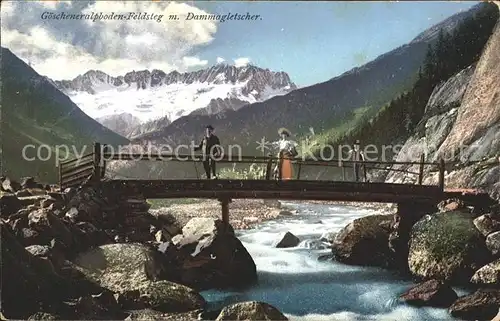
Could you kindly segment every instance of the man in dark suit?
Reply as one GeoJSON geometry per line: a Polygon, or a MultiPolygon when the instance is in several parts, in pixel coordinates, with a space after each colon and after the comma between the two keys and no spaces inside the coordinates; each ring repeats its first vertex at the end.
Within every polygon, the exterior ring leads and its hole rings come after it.
{"type": "Polygon", "coordinates": [[[366,179],[366,169],[364,164],[362,163],[366,160],[365,159],[364,155],[360,148],[360,141],[356,140],[354,144],[353,148],[349,153],[350,159],[355,162],[354,163],[353,170],[354,168],[354,173],[355,181],[357,182],[362,180],[365,181],[366,179]],[[361,176],[361,169],[364,169],[364,173],[363,178],[361,176]]]}
{"type": "Polygon", "coordinates": [[[220,141],[218,137],[213,134],[214,128],[210,125],[206,126],[206,131],[205,136],[199,145],[200,146],[195,147],[195,151],[201,150],[203,154],[203,164],[207,179],[217,179],[216,172],[216,163],[213,157],[217,157],[221,154],[220,145],[220,141]]]}

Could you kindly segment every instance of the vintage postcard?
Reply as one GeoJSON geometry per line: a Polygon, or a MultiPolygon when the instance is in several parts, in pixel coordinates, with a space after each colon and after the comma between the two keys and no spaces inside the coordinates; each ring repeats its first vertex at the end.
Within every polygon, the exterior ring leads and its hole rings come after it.
{"type": "Polygon", "coordinates": [[[494,1],[205,1],[5,0],[1,2],[0,217],[2,258],[0,315],[2,319],[93,320],[409,320],[500,320],[500,2],[494,1]]]}

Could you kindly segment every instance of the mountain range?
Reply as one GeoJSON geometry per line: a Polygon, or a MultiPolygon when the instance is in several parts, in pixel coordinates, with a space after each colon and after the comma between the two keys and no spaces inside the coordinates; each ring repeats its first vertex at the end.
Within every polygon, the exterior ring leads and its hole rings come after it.
{"type": "Polygon", "coordinates": [[[163,128],[179,118],[190,114],[205,115],[212,115],[228,110],[236,110],[247,104],[263,101],[272,97],[285,94],[297,88],[286,72],[276,72],[250,65],[237,67],[221,63],[198,71],[183,73],[175,71],[168,73],[158,70],[149,70],[127,72],[124,76],[113,77],[101,71],[92,70],[71,80],[54,81],[55,86],[67,95],[86,113],[122,135],[133,137],[163,128]]]}

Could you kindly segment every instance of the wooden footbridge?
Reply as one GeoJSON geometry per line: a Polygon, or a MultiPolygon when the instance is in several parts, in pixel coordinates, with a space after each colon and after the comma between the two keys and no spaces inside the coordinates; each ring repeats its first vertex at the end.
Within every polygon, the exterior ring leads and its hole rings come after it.
{"type": "Polygon", "coordinates": [[[461,198],[470,198],[477,202],[485,202],[489,198],[487,194],[473,191],[447,191],[444,187],[445,162],[441,161],[436,163],[425,162],[423,157],[417,162],[378,162],[364,161],[360,162],[335,160],[294,160],[296,178],[292,180],[273,180],[271,173],[278,160],[276,157],[242,156],[237,159],[221,158],[217,163],[236,163],[259,164],[266,167],[265,175],[260,179],[175,179],[171,180],[105,179],[107,161],[167,160],[171,161],[202,162],[201,158],[192,155],[111,153],[96,142],[93,152],[76,159],[61,163],[59,167],[59,182],[61,189],[79,186],[86,183],[100,184],[105,188],[110,188],[118,191],[124,195],[141,195],[148,199],[157,198],[205,198],[218,199],[222,206],[222,219],[227,222],[229,214],[228,205],[232,199],[252,198],[261,199],[341,201],[374,202],[435,205],[444,199],[456,197],[461,198]],[[376,170],[397,171],[418,176],[414,184],[366,182],[366,170],[376,170]],[[343,179],[334,181],[300,180],[301,169],[306,166],[338,167],[341,171],[343,179]],[[364,169],[361,181],[345,181],[345,171],[361,165],[364,169]],[[431,167],[438,175],[438,182],[434,185],[423,185],[424,167],[431,167]],[[412,172],[393,165],[413,165],[420,170],[412,172]]]}

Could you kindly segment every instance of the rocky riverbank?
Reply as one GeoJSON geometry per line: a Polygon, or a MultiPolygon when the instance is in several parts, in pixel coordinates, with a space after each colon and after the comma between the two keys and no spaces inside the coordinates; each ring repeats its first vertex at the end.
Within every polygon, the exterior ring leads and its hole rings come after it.
{"type": "MultiPolygon", "coordinates": [[[[282,313],[262,302],[243,302],[219,311],[208,311],[206,302],[198,292],[209,289],[237,289],[252,285],[257,279],[256,266],[250,255],[234,233],[233,227],[224,225],[219,219],[221,206],[216,201],[205,201],[188,204],[172,204],[165,208],[152,210],[149,203],[140,197],[124,198],[112,191],[95,189],[91,186],[59,192],[54,186],[43,186],[28,178],[18,183],[2,177],[0,198],[2,239],[2,312],[5,317],[16,319],[148,319],[191,320],[195,318],[208,320],[261,319],[284,320],[282,313]]],[[[379,207],[381,214],[363,217],[355,220],[330,239],[334,259],[347,264],[384,267],[406,273],[420,283],[401,295],[401,300],[411,305],[444,307],[449,309],[450,315],[467,320],[490,320],[497,314],[500,301],[499,259],[500,205],[474,208],[458,200],[441,202],[435,212],[428,212],[415,206],[400,206],[396,214],[386,214],[387,206],[379,207]],[[452,288],[453,284],[472,288],[472,294],[460,298],[452,288]],[[400,218],[412,213],[420,213],[411,226],[401,224],[400,218]],[[406,240],[406,251],[391,245],[395,233],[398,240],[406,240]]],[[[231,223],[239,228],[250,228],[257,223],[293,213],[282,207],[279,202],[258,200],[244,201],[235,200],[231,205],[231,223]]],[[[288,232],[275,247],[297,246],[299,240],[288,232]]]]}
{"type": "MultiPolygon", "coordinates": [[[[91,186],[59,192],[55,186],[44,186],[27,177],[19,183],[2,176],[0,190],[2,262],[2,316],[9,319],[103,319],[134,320],[153,319],[190,320],[194,318],[210,320],[247,319],[287,320],[281,313],[264,302],[241,302],[218,311],[208,311],[206,301],[197,291],[212,289],[233,289],[253,285],[257,279],[256,266],[248,252],[235,235],[232,227],[224,224],[219,220],[213,203],[214,217],[198,211],[176,220],[175,213],[151,213],[149,203],[139,195],[125,198],[111,190],[97,189],[91,186]]],[[[252,213],[259,220],[275,217],[281,210],[274,204],[261,202],[259,214],[272,209],[274,214],[264,215],[252,213]]],[[[250,205],[238,204],[241,212],[250,205]]],[[[201,208],[193,207],[184,211],[196,211],[201,208]]]]}
{"type": "MultiPolygon", "coordinates": [[[[234,229],[248,229],[264,221],[275,219],[283,215],[289,215],[291,212],[278,201],[274,200],[238,199],[231,201],[229,208],[230,213],[229,222],[234,229]]],[[[173,203],[163,207],[157,208],[151,208],[150,213],[159,216],[174,216],[181,226],[185,225],[191,218],[201,217],[217,219],[221,219],[221,206],[219,202],[215,200],[197,199],[199,200],[193,200],[189,203],[173,203]]]]}
{"type": "MultiPolygon", "coordinates": [[[[434,162],[445,159],[449,163],[444,174],[445,189],[471,189],[487,192],[490,198],[473,204],[464,204],[466,197],[442,202],[437,209],[410,202],[398,205],[398,211],[393,217],[380,215],[357,219],[342,230],[333,241],[333,254],[337,260],[350,264],[380,266],[393,269],[414,278],[420,284],[402,295],[401,299],[409,304],[421,306],[436,306],[448,308],[451,316],[467,320],[492,320],[499,311],[500,303],[500,174],[499,151],[500,88],[498,84],[500,77],[500,20],[496,26],[478,62],[466,68],[435,87],[418,126],[407,140],[395,160],[400,162],[413,161],[414,155],[425,155],[425,160],[434,162]],[[471,294],[461,297],[452,289],[453,284],[471,289],[471,294]]],[[[389,183],[417,183],[417,176],[407,174],[403,170],[418,171],[418,166],[397,164],[392,167],[395,171],[370,171],[369,176],[371,181],[383,181],[389,183]]],[[[429,166],[423,169],[423,184],[438,184],[439,173],[429,166]]]]}
{"type": "Polygon", "coordinates": [[[448,308],[451,316],[466,320],[491,320],[498,314],[500,305],[500,204],[495,204],[489,207],[480,206],[476,209],[457,200],[448,200],[439,204],[437,211],[425,213],[415,208],[410,213],[405,205],[394,215],[373,215],[356,219],[339,232],[332,241],[332,253],[335,260],[347,264],[388,268],[412,278],[419,284],[401,295],[401,300],[412,305],[448,308]],[[421,213],[414,224],[401,225],[399,220],[406,215],[413,215],[421,213]],[[472,292],[468,295],[459,297],[451,286],[465,287],[472,292]],[[400,242],[397,247],[391,242],[397,237],[400,242]]]}

